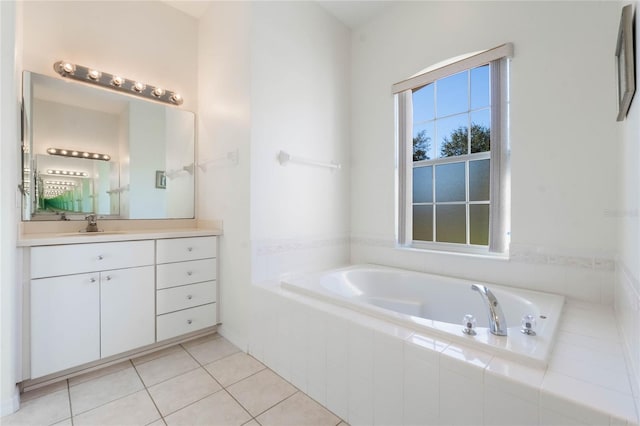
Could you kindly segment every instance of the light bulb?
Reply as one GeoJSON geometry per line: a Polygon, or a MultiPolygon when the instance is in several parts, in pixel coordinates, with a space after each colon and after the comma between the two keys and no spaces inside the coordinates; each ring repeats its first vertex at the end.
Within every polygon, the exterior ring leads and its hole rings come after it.
{"type": "Polygon", "coordinates": [[[72,64],[68,62],[63,62],[61,65],[61,67],[62,71],[68,74],[72,74],[75,70],[75,66],[72,64]]]}
{"type": "Polygon", "coordinates": [[[112,81],[111,79],[111,84],[116,87],[120,87],[123,85],[124,81],[124,79],[118,76],[113,76],[112,81]]]}
{"type": "Polygon", "coordinates": [[[173,103],[178,105],[182,104],[183,100],[180,94],[176,93],[175,93],[171,95],[170,99],[173,103]]]}
{"type": "Polygon", "coordinates": [[[132,85],[132,90],[136,92],[140,93],[145,89],[145,85],[143,83],[139,82],[135,82],[133,86],[132,85]]]}
{"type": "Polygon", "coordinates": [[[71,154],[73,156],[77,156],[79,155],[78,151],[72,151],[71,154]]]}
{"type": "Polygon", "coordinates": [[[163,89],[159,87],[155,87],[152,92],[153,96],[158,97],[159,97],[163,96],[165,92],[164,89],[163,89]]]}
{"type": "Polygon", "coordinates": [[[47,152],[50,154],[56,154],[57,152],[58,151],[54,148],[51,148],[47,149],[47,152]]]}
{"type": "Polygon", "coordinates": [[[101,76],[101,72],[97,70],[93,70],[93,69],[88,71],[88,78],[95,81],[99,80],[99,79],[101,76]]]}
{"type": "Polygon", "coordinates": [[[91,155],[87,152],[83,152],[82,155],[83,157],[87,158],[91,155]]]}

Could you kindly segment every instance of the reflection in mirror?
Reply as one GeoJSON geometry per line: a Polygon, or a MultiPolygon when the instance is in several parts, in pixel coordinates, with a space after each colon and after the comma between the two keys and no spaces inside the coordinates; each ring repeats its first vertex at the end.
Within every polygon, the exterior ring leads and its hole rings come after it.
{"type": "Polygon", "coordinates": [[[24,202],[23,220],[57,220],[61,218],[84,219],[85,214],[96,213],[102,218],[135,219],[194,218],[194,114],[177,108],[66,80],[25,72],[23,82],[24,112],[23,173],[24,202]],[[157,184],[158,171],[164,177],[162,186],[157,184]],[[94,153],[103,160],[92,159],[94,153]]]}

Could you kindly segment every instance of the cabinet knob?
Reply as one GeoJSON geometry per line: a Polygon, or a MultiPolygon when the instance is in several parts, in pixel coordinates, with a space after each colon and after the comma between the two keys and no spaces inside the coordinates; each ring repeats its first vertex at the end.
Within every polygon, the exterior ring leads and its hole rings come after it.
{"type": "Polygon", "coordinates": [[[187,299],[190,300],[194,297],[191,295],[187,295],[187,299]]]}
{"type": "Polygon", "coordinates": [[[89,280],[90,283],[95,283],[96,281],[97,280],[93,277],[92,276],[89,280]]]}
{"type": "Polygon", "coordinates": [[[188,247],[187,250],[188,252],[192,252],[193,251],[193,247],[188,247]]]}
{"type": "Polygon", "coordinates": [[[187,324],[192,324],[193,321],[190,319],[188,319],[187,322],[187,324]]]}
{"type": "Polygon", "coordinates": [[[190,276],[192,276],[193,272],[191,271],[187,271],[187,275],[190,276]]]}
{"type": "Polygon", "coordinates": [[[99,260],[103,260],[104,258],[104,256],[102,255],[98,255],[97,259],[99,260]]]}
{"type": "Polygon", "coordinates": [[[108,281],[109,281],[113,278],[109,275],[108,275],[104,278],[108,281]]]}

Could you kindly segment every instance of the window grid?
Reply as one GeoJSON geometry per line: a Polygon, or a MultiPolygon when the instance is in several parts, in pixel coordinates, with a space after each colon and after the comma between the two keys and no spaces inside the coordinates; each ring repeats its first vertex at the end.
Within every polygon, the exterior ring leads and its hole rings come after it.
{"type": "MultiPolygon", "coordinates": [[[[414,122],[411,128],[415,128],[416,124],[421,125],[433,123],[433,146],[430,150],[434,159],[419,160],[413,162],[413,168],[431,166],[431,184],[432,202],[412,202],[412,206],[431,206],[432,212],[432,237],[430,241],[412,239],[414,243],[427,242],[442,244],[463,244],[469,246],[488,246],[489,240],[486,245],[471,244],[471,222],[470,205],[486,205],[491,206],[491,200],[470,201],[470,161],[485,159],[490,160],[490,151],[472,153],[472,113],[482,111],[489,111],[489,123],[491,123],[491,108],[492,104],[491,95],[489,99],[489,105],[473,109],[471,107],[472,102],[471,87],[471,70],[479,67],[475,67],[465,71],[467,87],[467,106],[466,110],[438,117],[438,80],[434,81],[433,100],[433,119],[414,122]],[[466,154],[455,156],[441,157],[438,151],[440,147],[437,121],[456,116],[466,114],[467,128],[467,135],[466,154]],[[464,162],[465,167],[464,183],[465,189],[465,201],[437,201],[437,193],[436,170],[437,165],[459,163],[464,162]],[[465,243],[438,241],[437,228],[438,215],[437,207],[447,205],[465,205],[465,243]]],[[[489,83],[489,94],[491,94],[491,88],[489,83]]],[[[427,86],[424,86],[415,90],[417,91],[427,86]]]]}

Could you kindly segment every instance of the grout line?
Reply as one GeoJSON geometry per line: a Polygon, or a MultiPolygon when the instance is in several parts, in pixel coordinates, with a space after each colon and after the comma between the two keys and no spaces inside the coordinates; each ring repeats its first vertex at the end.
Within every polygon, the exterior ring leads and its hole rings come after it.
{"type": "Polygon", "coordinates": [[[70,387],[69,379],[67,379],[65,380],[67,387],[68,400],[69,404],[70,414],[71,425],[73,426],[74,422],[74,417],[72,403],[70,392],[70,387]]]}
{"type": "MultiPolygon", "coordinates": [[[[166,424],[166,422],[164,422],[164,417],[158,407],[155,401],[150,393],[148,388],[142,378],[136,367],[133,363],[131,359],[129,361],[133,367],[135,372],[143,386],[147,394],[154,405],[159,415],[161,420],[166,424]]],[[[157,421],[156,419],[154,422],[157,421]]]]}

